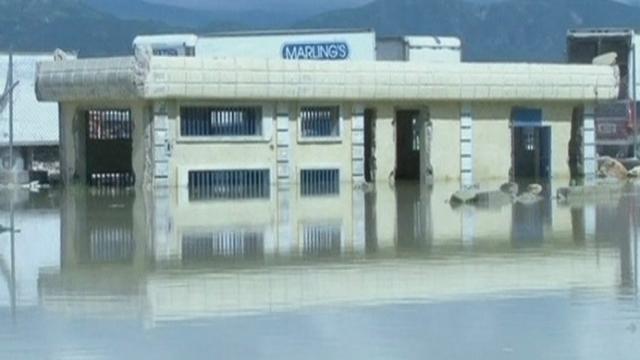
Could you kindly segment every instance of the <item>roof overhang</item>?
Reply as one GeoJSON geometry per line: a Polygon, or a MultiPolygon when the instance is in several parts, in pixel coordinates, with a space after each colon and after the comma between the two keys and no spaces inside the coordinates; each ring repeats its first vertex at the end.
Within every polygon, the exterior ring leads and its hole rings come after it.
{"type": "Polygon", "coordinates": [[[222,59],[191,57],[146,57],[140,55],[136,57],[71,60],[39,64],[37,76],[37,94],[40,101],[193,99],[272,100],[432,101],[591,101],[616,99],[618,94],[619,76],[617,68],[612,66],[553,64],[499,63],[427,63],[359,61],[331,62],[254,59],[222,59]]]}

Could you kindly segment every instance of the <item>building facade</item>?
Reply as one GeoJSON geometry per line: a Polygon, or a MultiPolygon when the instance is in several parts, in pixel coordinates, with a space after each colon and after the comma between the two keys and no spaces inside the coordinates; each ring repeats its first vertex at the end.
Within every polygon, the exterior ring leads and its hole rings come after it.
{"type": "Polygon", "coordinates": [[[195,193],[235,192],[277,184],[309,184],[329,193],[338,182],[383,182],[399,180],[459,180],[464,187],[488,179],[507,180],[519,176],[567,179],[570,175],[568,143],[580,148],[579,172],[590,177],[596,173],[592,108],[597,102],[615,100],[619,87],[618,69],[610,66],[353,60],[339,61],[292,60],[271,58],[225,58],[205,56],[194,56],[153,56],[153,47],[140,46],[134,57],[72,60],[40,64],[37,77],[37,92],[39,100],[60,102],[61,113],[62,178],[67,182],[77,180],[94,184],[139,184],[189,188],[195,193]]]}

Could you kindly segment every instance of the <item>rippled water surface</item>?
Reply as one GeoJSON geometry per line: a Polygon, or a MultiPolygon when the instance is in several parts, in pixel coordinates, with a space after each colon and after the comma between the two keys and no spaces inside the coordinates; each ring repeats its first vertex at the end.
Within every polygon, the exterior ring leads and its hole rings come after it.
{"type": "Polygon", "coordinates": [[[380,184],[374,192],[341,188],[338,194],[305,196],[299,189],[273,190],[264,198],[235,200],[200,200],[182,191],[134,192],[75,188],[37,193],[5,192],[0,195],[0,359],[185,359],[194,358],[257,359],[638,359],[640,352],[640,314],[637,272],[640,188],[631,187],[602,196],[562,203],[549,198],[534,204],[511,204],[493,200],[478,207],[453,208],[447,201],[456,185],[438,184],[432,188],[399,183],[394,187],[380,184]]]}

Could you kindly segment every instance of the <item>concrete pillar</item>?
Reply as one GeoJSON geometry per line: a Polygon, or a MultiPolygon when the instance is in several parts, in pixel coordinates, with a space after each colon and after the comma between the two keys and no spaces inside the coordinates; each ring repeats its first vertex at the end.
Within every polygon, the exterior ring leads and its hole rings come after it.
{"type": "MultiPolygon", "coordinates": [[[[460,184],[461,188],[470,188],[474,186],[475,182],[473,165],[474,161],[473,150],[474,146],[473,141],[473,116],[470,104],[462,104],[460,111],[460,184]]],[[[476,215],[474,208],[463,208],[461,215],[461,238],[464,246],[471,246],[475,243],[476,215]]]]}
{"type": "Polygon", "coordinates": [[[291,139],[290,122],[291,124],[290,108],[289,104],[283,103],[285,104],[277,104],[276,109],[276,124],[277,164],[277,179],[278,185],[291,185],[291,174],[292,170],[291,165],[291,139]]]}
{"type": "Polygon", "coordinates": [[[363,184],[365,181],[365,165],[364,167],[365,155],[364,147],[365,141],[364,125],[365,117],[365,108],[361,105],[356,105],[352,107],[351,124],[351,133],[352,155],[352,180],[354,185],[363,184]]]}
{"type": "Polygon", "coordinates": [[[431,153],[431,162],[433,166],[434,181],[457,181],[460,177],[460,147],[455,144],[458,141],[460,132],[460,109],[458,104],[449,102],[447,103],[438,103],[434,104],[429,107],[432,126],[431,153]]]}
{"type": "Polygon", "coordinates": [[[396,144],[394,118],[394,108],[391,106],[384,105],[376,107],[376,122],[374,136],[375,178],[378,183],[388,183],[391,179],[395,167],[396,157],[396,144]]]}
{"type": "Polygon", "coordinates": [[[131,119],[133,127],[132,136],[132,152],[131,156],[132,166],[135,176],[135,185],[138,187],[143,185],[146,181],[150,182],[150,179],[146,178],[146,168],[151,165],[147,163],[147,155],[150,150],[148,145],[147,132],[147,127],[150,123],[149,119],[150,115],[144,103],[136,103],[128,105],[131,112],[131,119]]]}
{"type": "Polygon", "coordinates": [[[292,205],[293,194],[291,188],[280,188],[277,192],[277,255],[288,257],[291,256],[291,251],[293,248],[293,241],[294,237],[293,230],[294,229],[293,222],[292,209],[293,203],[292,205]]]}
{"type": "Polygon", "coordinates": [[[352,225],[353,229],[352,233],[353,245],[353,249],[355,254],[363,255],[365,253],[366,245],[366,209],[365,194],[362,189],[354,189],[352,193],[352,225]]]}
{"type": "Polygon", "coordinates": [[[87,123],[84,110],[78,107],[74,104],[64,104],[63,109],[64,113],[60,120],[61,124],[61,142],[65,146],[61,150],[62,156],[65,160],[65,168],[63,172],[63,180],[65,184],[71,184],[77,180],[81,183],[85,184],[87,179],[86,162],[86,141],[87,123]]]}
{"type": "Polygon", "coordinates": [[[583,123],[582,132],[583,130],[583,149],[582,153],[583,157],[582,162],[583,162],[584,180],[585,184],[591,184],[595,183],[596,179],[598,165],[597,164],[596,145],[595,122],[594,108],[592,104],[588,104],[584,106],[583,123]]]}
{"type": "Polygon", "coordinates": [[[169,187],[169,159],[171,155],[171,149],[169,129],[169,120],[167,105],[165,102],[156,102],[153,106],[153,136],[153,183],[154,187],[169,187]]]}
{"type": "Polygon", "coordinates": [[[470,104],[463,104],[461,108],[460,117],[460,176],[461,188],[468,188],[473,187],[474,183],[473,162],[473,118],[470,104]]]}
{"type": "Polygon", "coordinates": [[[431,124],[429,110],[428,108],[422,108],[420,111],[417,123],[419,131],[420,147],[420,180],[422,184],[433,184],[433,171],[431,161],[431,124]]]}

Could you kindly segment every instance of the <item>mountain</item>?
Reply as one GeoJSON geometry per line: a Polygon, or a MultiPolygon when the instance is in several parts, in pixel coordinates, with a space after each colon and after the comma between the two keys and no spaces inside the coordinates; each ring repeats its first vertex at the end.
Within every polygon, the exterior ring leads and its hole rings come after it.
{"type": "Polygon", "coordinates": [[[79,56],[97,56],[131,54],[131,41],[137,34],[171,33],[183,32],[203,33],[220,31],[277,28],[375,28],[379,36],[387,36],[411,34],[421,35],[454,35],[463,39],[464,59],[476,61],[563,61],[566,30],[578,27],[640,27],[640,7],[611,0],[505,0],[501,1],[431,0],[377,0],[362,6],[325,12],[294,23],[297,14],[287,13],[287,9],[278,8],[235,12],[227,10],[203,11],[145,2],[144,0],[0,0],[0,49],[14,48],[19,51],[50,51],[56,48],[79,51],[79,56]]]}
{"type": "Polygon", "coordinates": [[[192,9],[169,5],[159,4],[154,4],[139,0],[86,0],[86,4],[96,10],[107,13],[124,20],[135,20],[158,21],[163,22],[169,25],[187,27],[195,27],[204,26],[210,23],[214,17],[213,13],[199,9],[192,9]]]}
{"type": "Polygon", "coordinates": [[[158,22],[126,20],[122,20],[111,15],[97,11],[80,0],[0,0],[0,49],[7,49],[11,47],[17,51],[51,51],[57,48],[79,51],[80,56],[118,55],[131,53],[131,44],[135,35],[142,33],[155,33],[177,31],[179,30],[158,22]]]}
{"type": "Polygon", "coordinates": [[[231,30],[236,29],[252,29],[285,28],[305,17],[294,11],[283,8],[277,10],[257,9],[243,11],[226,9],[210,10],[196,9],[148,2],[143,0],[85,0],[88,5],[95,9],[112,15],[121,19],[134,20],[142,20],[162,22],[172,26],[187,27],[211,31],[223,28],[231,30]]]}
{"type": "Polygon", "coordinates": [[[583,27],[640,27],[640,7],[609,0],[512,0],[486,3],[470,2],[459,0],[377,0],[369,4],[351,9],[330,11],[295,24],[296,28],[356,27],[375,28],[378,35],[389,36],[408,34],[422,35],[457,36],[463,40],[464,59],[476,61],[560,61],[564,60],[565,38],[568,29],[583,27]]]}

